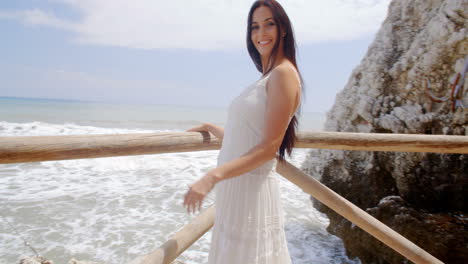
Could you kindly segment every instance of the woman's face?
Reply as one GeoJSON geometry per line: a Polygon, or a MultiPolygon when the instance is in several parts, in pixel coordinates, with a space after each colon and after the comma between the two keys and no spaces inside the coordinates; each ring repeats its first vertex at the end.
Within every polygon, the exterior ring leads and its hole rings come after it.
{"type": "Polygon", "coordinates": [[[261,6],[254,10],[252,17],[251,32],[251,40],[262,58],[264,59],[269,57],[275,44],[277,40],[277,35],[278,27],[273,19],[273,15],[269,7],[261,6]]]}

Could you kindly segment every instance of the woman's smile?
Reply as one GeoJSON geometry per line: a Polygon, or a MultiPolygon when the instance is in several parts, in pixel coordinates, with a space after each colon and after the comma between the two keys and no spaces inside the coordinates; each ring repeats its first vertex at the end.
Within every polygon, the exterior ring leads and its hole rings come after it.
{"type": "Polygon", "coordinates": [[[262,40],[264,41],[259,41],[258,44],[262,46],[265,46],[271,43],[273,41],[271,40],[262,40]]]}

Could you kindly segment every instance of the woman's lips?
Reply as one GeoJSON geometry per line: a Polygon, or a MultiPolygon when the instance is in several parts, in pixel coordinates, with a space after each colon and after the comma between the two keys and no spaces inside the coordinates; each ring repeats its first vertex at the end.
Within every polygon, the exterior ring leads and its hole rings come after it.
{"type": "Polygon", "coordinates": [[[271,40],[262,40],[264,41],[259,41],[258,44],[262,46],[263,46],[267,45],[271,43],[271,40]]]}

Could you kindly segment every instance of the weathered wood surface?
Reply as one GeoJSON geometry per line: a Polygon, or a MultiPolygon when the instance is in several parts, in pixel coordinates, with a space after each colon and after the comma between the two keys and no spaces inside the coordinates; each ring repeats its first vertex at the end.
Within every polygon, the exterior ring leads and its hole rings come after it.
{"type": "MultiPolygon", "coordinates": [[[[129,134],[99,135],[38,136],[22,137],[0,137],[0,163],[11,163],[90,158],[151,154],[211,150],[219,149],[221,144],[219,140],[207,132],[174,132],[170,133],[151,133],[129,134]]],[[[297,148],[305,148],[338,149],[372,151],[425,152],[450,153],[468,153],[468,137],[461,136],[426,135],[404,134],[347,133],[341,132],[300,132],[298,136],[297,148]]]]}
{"type": "Polygon", "coordinates": [[[170,264],[189,247],[194,243],[214,225],[215,207],[216,206],[212,205],[195,218],[188,224],[175,234],[159,248],[148,254],[136,258],[129,264],[170,264]]]}
{"type": "Polygon", "coordinates": [[[336,132],[300,132],[298,136],[299,140],[297,147],[300,148],[340,149],[349,150],[375,151],[411,152],[457,153],[468,154],[468,136],[431,135],[413,134],[371,133],[358,133],[336,132]]]}
{"type": "Polygon", "coordinates": [[[207,132],[181,132],[179,133],[149,133],[127,134],[99,135],[40,136],[16,137],[0,137],[0,163],[36,162],[42,161],[93,158],[138,155],[168,153],[220,149],[220,142],[207,132]]]}
{"type": "Polygon", "coordinates": [[[414,263],[435,264],[442,264],[442,262],[431,255],[427,252],[404,237],[378,220],[327,187],[311,176],[306,174],[285,160],[284,162],[279,162],[276,169],[278,173],[321,202],[336,212],[361,228],[414,263]]]}

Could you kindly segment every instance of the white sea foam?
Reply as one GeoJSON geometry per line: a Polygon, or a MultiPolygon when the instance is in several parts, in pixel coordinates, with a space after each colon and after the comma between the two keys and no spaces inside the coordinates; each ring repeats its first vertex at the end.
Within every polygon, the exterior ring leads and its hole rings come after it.
{"type": "MultiPolygon", "coordinates": [[[[111,264],[118,263],[127,263],[138,255],[145,254],[156,248],[194,217],[187,214],[182,206],[183,197],[188,185],[215,166],[218,151],[201,151],[196,152],[90,159],[0,165],[0,197],[1,213],[42,255],[59,263],[66,263],[71,258],[98,261],[111,264]]],[[[360,263],[346,258],[341,240],[325,231],[329,220],[312,207],[309,197],[289,181],[281,178],[281,188],[286,216],[286,234],[293,263],[360,263]]],[[[153,130],[118,129],[83,126],[70,123],[61,125],[41,122],[20,123],[0,122],[0,136],[22,136],[158,132],[153,130]]],[[[0,221],[0,263],[17,263],[20,256],[34,255],[4,221],[0,221]]],[[[211,231],[202,237],[178,258],[185,264],[207,263],[211,231]]],[[[306,150],[296,149],[290,161],[299,166],[306,157],[306,150]]],[[[214,200],[211,192],[202,207],[207,208],[214,200]]]]}

